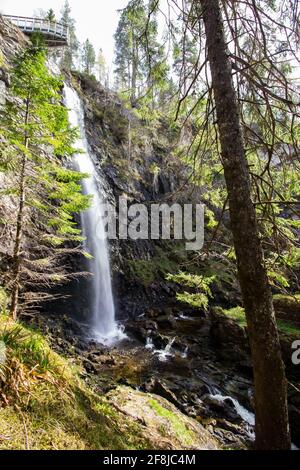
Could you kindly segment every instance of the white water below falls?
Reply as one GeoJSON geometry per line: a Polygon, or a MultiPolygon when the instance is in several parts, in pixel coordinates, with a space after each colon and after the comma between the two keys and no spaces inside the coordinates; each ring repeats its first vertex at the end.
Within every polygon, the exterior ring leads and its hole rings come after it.
{"type": "Polygon", "coordinates": [[[85,237],[84,248],[92,257],[88,260],[89,266],[89,270],[92,275],[92,282],[91,297],[89,307],[91,314],[90,322],[92,339],[108,345],[112,344],[125,336],[121,328],[119,328],[115,320],[115,312],[112,289],[108,246],[106,241],[103,221],[102,216],[102,197],[100,191],[100,183],[97,179],[97,175],[92,156],[87,142],[82,104],[76,91],[66,84],[64,88],[65,98],[65,103],[69,111],[69,120],[71,125],[80,129],[80,136],[74,146],[81,152],[74,156],[74,161],[76,169],[80,172],[89,174],[89,177],[82,179],[82,190],[83,194],[92,196],[92,202],[89,209],[81,213],[81,221],[83,236],[85,237]]]}
{"type": "Polygon", "coordinates": [[[249,411],[238,402],[237,400],[230,396],[226,396],[222,395],[219,393],[210,395],[217,401],[222,402],[226,400],[230,400],[232,402],[237,414],[242,418],[244,422],[248,423],[251,427],[255,425],[255,417],[253,413],[249,411]]]}
{"type": "Polygon", "coordinates": [[[157,356],[160,362],[167,362],[168,358],[175,357],[176,354],[182,357],[183,358],[187,358],[188,354],[188,347],[185,347],[184,351],[182,352],[181,352],[174,350],[172,346],[176,339],[176,337],[171,338],[167,344],[164,349],[155,349],[155,346],[151,337],[152,336],[148,336],[146,339],[145,349],[153,351],[152,352],[152,354],[157,356]]]}

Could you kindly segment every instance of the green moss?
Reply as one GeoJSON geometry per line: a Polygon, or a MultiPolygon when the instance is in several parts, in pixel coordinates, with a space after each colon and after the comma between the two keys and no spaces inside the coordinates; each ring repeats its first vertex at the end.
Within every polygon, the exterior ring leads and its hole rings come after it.
{"type": "Polygon", "coordinates": [[[246,325],[246,321],[244,308],[243,308],[239,306],[229,309],[222,309],[222,312],[227,316],[238,323],[240,325],[238,326],[245,327],[246,325]]]}
{"type": "Polygon", "coordinates": [[[141,449],[151,447],[136,422],[118,412],[106,401],[105,397],[100,397],[80,379],[81,368],[53,352],[43,337],[20,324],[15,323],[8,317],[0,315],[0,337],[6,344],[6,363],[0,366],[0,404],[0,426],[1,432],[0,449],[30,449],[34,450],[55,449],[141,449]]]}
{"type": "Polygon", "coordinates": [[[282,332],[289,335],[296,336],[300,337],[300,328],[294,325],[293,324],[283,320],[278,320],[277,322],[278,330],[282,332]]]}
{"type": "Polygon", "coordinates": [[[145,286],[148,286],[157,280],[163,279],[164,281],[168,273],[174,273],[178,271],[178,267],[186,262],[187,258],[186,252],[182,243],[171,242],[165,242],[164,247],[158,246],[155,247],[155,255],[149,260],[128,260],[128,264],[131,275],[138,281],[145,286]]]}
{"type": "Polygon", "coordinates": [[[177,416],[171,411],[161,406],[155,399],[152,398],[148,401],[151,407],[157,414],[159,416],[167,419],[173,430],[175,434],[185,445],[189,446],[193,444],[195,440],[196,436],[192,431],[188,430],[186,426],[178,416],[177,416]]]}
{"type": "MultiPolygon", "coordinates": [[[[238,323],[240,327],[246,327],[247,325],[246,323],[245,312],[243,308],[239,306],[236,307],[231,309],[226,310],[224,309],[220,310],[227,316],[238,323]]],[[[291,322],[289,322],[285,320],[277,320],[277,325],[279,332],[280,332],[294,336],[300,336],[300,328],[296,326],[291,322]]]]}

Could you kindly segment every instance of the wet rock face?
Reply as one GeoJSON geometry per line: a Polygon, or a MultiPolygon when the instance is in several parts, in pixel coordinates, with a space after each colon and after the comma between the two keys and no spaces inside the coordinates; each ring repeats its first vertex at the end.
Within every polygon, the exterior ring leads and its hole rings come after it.
{"type": "Polygon", "coordinates": [[[203,402],[207,405],[214,416],[219,418],[224,419],[237,424],[241,424],[242,420],[235,408],[233,402],[229,397],[221,401],[212,395],[209,394],[202,397],[203,402]]]}
{"type": "MultiPolygon", "coordinates": [[[[210,434],[220,440],[225,447],[234,448],[251,447],[253,443],[253,431],[246,422],[242,420],[232,400],[234,399],[247,410],[254,411],[252,376],[249,357],[247,367],[238,356],[227,356],[232,344],[232,338],[238,335],[236,329],[230,334],[226,320],[223,327],[228,333],[215,348],[215,340],[212,336],[216,319],[214,314],[200,314],[192,316],[192,311],[180,311],[179,307],[165,306],[160,309],[150,308],[144,316],[125,323],[128,339],[114,348],[109,348],[87,340],[87,326],[66,317],[62,321],[60,327],[57,316],[47,320],[47,324],[39,325],[49,336],[54,349],[65,355],[73,357],[76,362],[82,366],[82,374],[85,380],[96,388],[97,393],[103,394],[115,389],[120,384],[161,396],[183,413],[201,423],[210,434]],[[162,314],[172,323],[171,329],[165,320],[159,325],[157,321],[162,314]],[[161,354],[171,342],[170,355],[161,354]],[[149,336],[153,345],[149,348],[145,347],[149,336]],[[221,355],[224,347],[225,354],[221,355]]],[[[290,416],[293,441],[299,447],[299,392],[290,385],[289,390],[290,416]]],[[[241,328],[241,345],[244,332],[241,328]]]]}
{"type": "MultiPolygon", "coordinates": [[[[128,204],[137,203],[163,202],[169,198],[170,192],[181,186],[186,176],[186,171],[178,159],[172,156],[171,148],[175,141],[163,122],[161,128],[153,130],[139,119],[134,112],[127,109],[116,94],[104,88],[90,78],[77,73],[68,78],[81,96],[85,114],[85,123],[88,143],[92,151],[102,190],[106,200],[118,209],[119,196],[127,196],[128,204]]],[[[173,256],[171,263],[177,268],[180,260],[176,253],[176,245],[153,240],[116,240],[110,242],[111,263],[117,315],[120,318],[142,314],[145,306],[167,302],[175,295],[164,278],[169,269],[169,259],[173,256]],[[166,256],[161,256],[162,251],[166,256]]],[[[66,313],[80,315],[81,302],[76,314],[73,307],[66,313]]],[[[77,285],[77,291],[81,288],[77,285]]]]}
{"type": "Polygon", "coordinates": [[[224,314],[219,314],[217,310],[212,310],[211,315],[211,338],[215,349],[219,354],[220,358],[229,361],[231,360],[239,362],[242,366],[251,368],[251,363],[249,362],[250,350],[248,339],[245,329],[240,327],[236,322],[228,318],[224,314]]]}

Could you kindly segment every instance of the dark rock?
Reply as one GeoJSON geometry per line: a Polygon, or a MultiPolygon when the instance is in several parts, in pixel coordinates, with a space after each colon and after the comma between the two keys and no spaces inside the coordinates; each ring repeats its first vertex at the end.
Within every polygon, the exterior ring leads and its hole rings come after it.
{"type": "Polygon", "coordinates": [[[214,309],[211,313],[211,331],[210,329],[211,336],[214,346],[219,352],[224,360],[246,361],[244,365],[248,365],[248,361],[250,353],[249,343],[245,329],[240,327],[236,322],[228,318],[217,309],[214,309]]]}
{"type": "Polygon", "coordinates": [[[291,438],[293,443],[298,447],[300,447],[300,408],[297,407],[293,405],[289,405],[289,417],[291,432],[291,438]]]}
{"type": "Polygon", "coordinates": [[[238,414],[233,403],[231,399],[229,398],[222,400],[212,395],[207,395],[202,398],[203,402],[208,405],[211,411],[218,416],[222,418],[228,419],[235,423],[240,423],[243,421],[238,414]]]}
{"type": "Polygon", "coordinates": [[[153,393],[162,397],[165,398],[176,406],[180,409],[182,407],[178,400],[176,396],[164,383],[159,380],[155,378],[152,378],[152,379],[144,384],[143,387],[144,390],[150,393],[153,393]]]}
{"type": "Polygon", "coordinates": [[[294,322],[300,325],[300,301],[292,296],[275,296],[273,300],[276,316],[277,318],[294,322]]]}

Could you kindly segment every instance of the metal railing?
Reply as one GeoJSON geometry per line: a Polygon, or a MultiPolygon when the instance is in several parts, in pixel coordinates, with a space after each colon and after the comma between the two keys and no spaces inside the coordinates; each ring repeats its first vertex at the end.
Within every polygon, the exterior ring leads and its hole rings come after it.
{"type": "Polygon", "coordinates": [[[6,19],[10,20],[13,24],[20,28],[23,32],[28,34],[36,32],[40,32],[42,34],[47,38],[49,38],[55,42],[56,40],[60,42],[68,43],[69,36],[69,32],[68,28],[65,24],[40,18],[23,17],[19,16],[3,15],[6,19]]]}

